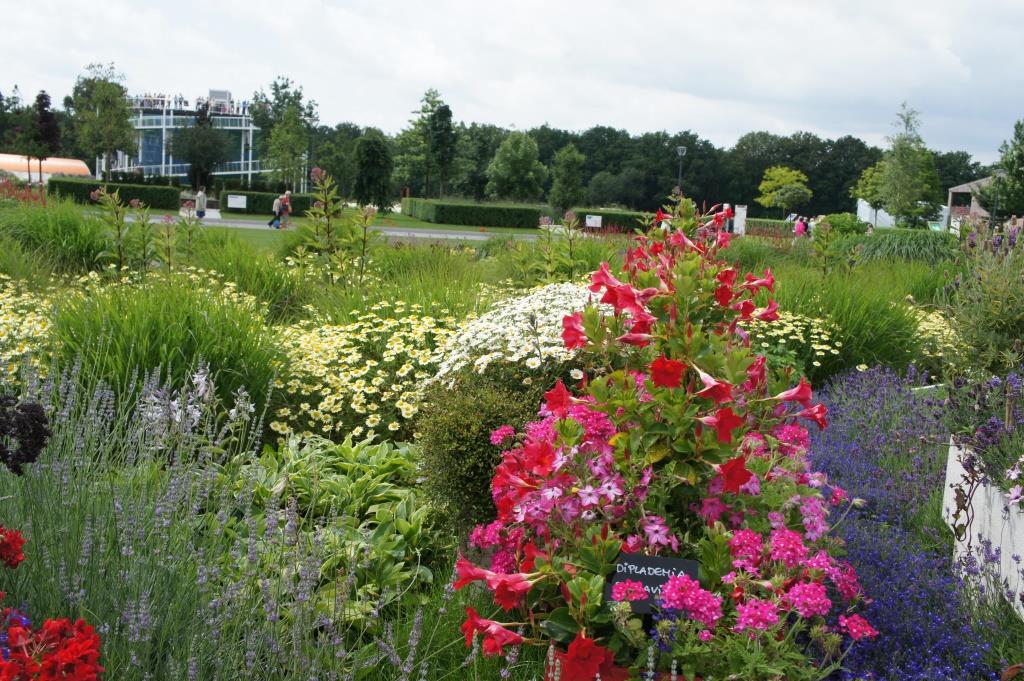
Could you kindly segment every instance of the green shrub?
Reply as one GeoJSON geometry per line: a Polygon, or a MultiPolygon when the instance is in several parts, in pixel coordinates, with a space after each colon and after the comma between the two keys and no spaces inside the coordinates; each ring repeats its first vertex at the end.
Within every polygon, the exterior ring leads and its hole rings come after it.
{"type": "Polygon", "coordinates": [[[91,203],[90,194],[101,186],[107,187],[110,192],[117,191],[122,201],[126,203],[135,199],[154,209],[178,210],[180,206],[180,189],[161,185],[142,185],[105,182],[100,180],[54,177],[48,181],[48,192],[54,195],[66,197],[80,203],[91,203]]]}
{"type": "MultiPolygon", "coordinates": [[[[266,214],[268,218],[272,215],[273,203],[281,194],[269,192],[260,192],[237,190],[222,190],[219,195],[219,205],[222,213],[266,214]],[[245,209],[228,207],[227,195],[245,196],[247,200],[245,209]]],[[[309,194],[301,194],[293,193],[290,198],[292,210],[291,217],[295,218],[303,216],[313,206],[313,197],[309,194]]]]}
{"type": "Polygon", "coordinates": [[[834,232],[841,235],[850,234],[863,234],[867,233],[869,227],[869,223],[861,221],[855,214],[846,212],[826,215],[825,220],[830,224],[834,232]]]}
{"type": "Polygon", "coordinates": [[[535,418],[547,385],[547,381],[534,379],[529,386],[524,386],[521,379],[508,376],[514,372],[507,368],[503,372],[488,370],[487,375],[476,374],[470,369],[460,372],[451,386],[438,383],[428,390],[416,422],[417,439],[422,451],[425,492],[453,529],[460,533],[460,540],[476,524],[492,521],[496,514],[489,486],[501,457],[501,448],[490,443],[490,433],[500,426],[510,425],[519,431],[525,423],[535,418]]]}
{"type": "Polygon", "coordinates": [[[587,215],[596,215],[602,217],[602,229],[631,233],[636,229],[648,224],[644,213],[631,211],[619,210],[584,208],[576,208],[572,211],[577,215],[581,226],[585,225],[585,219],[587,215]]]}
{"type": "Polygon", "coordinates": [[[79,359],[83,370],[120,389],[137,383],[136,379],[143,373],[156,371],[170,386],[181,387],[200,363],[206,362],[214,378],[218,394],[225,403],[230,403],[236,390],[244,387],[261,407],[265,405],[268,388],[284,364],[283,353],[272,329],[268,328],[258,306],[227,290],[218,289],[211,281],[181,274],[150,275],[142,283],[110,285],[70,296],[58,302],[51,334],[55,361],[68,366],[79,359]]]}
{"type": "Polygon", "coordinates": [[[442,224],[490,227],[531,228],[538,226],[541,217],[547,213],[542,207],[521,205],[481,204],[452,202],[415,198],[403,198],[402,203],[402,213],[425,221],[442,224]]]}
{"type": "Polygon", "coordinates": [[[71,199],[54,199],[44,205],[21,203],[0,209],[0,234],[17,243],[26,250],[48,261],[56,271],[68,273],[79,273],[100,268],[109,250],[106,225],[97,216],[85,214],[71,199]]]}
{"type": "Polygon", "coordinates": [[[845,235],[837,240],[833,247],[836,252],[848,256],[853,254],[859,262],[884,261],[922,261],[933,265],[951,261],[957,254],[957,239],[952,233],[926,230],[888,229],[877,229],[870,235],[845,235]]]}

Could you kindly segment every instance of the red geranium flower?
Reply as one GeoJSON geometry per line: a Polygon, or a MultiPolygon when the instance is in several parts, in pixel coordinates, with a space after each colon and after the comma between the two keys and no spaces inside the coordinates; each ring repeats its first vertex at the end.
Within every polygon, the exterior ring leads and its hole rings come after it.
{"type": "Polygon", "coordinates": [[[26,541],[20,531],[0,526],[0,560],[8,567],[12,569],[16,568],[24,559],[24,555],[22,549],[26,541]]]}
{"type": "Polygon", "coordinates": [[[651,378],[655,385],[659,387],[676,388],[680,387],[682,376],[686,369],[686,365],[681,361],[669,359],[663,355],[661,355],[653,361],[649,367],[651,378]]]}

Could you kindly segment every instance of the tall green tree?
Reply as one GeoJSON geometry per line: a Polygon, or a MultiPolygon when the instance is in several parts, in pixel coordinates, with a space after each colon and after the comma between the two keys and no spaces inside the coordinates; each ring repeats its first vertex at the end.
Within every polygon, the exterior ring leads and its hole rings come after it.
{"type": "Polygon", "coordinates": [[[850,190],[850,196],[854,199],[862,199],[873,209],[873,226],[877,227],[877,211],[883,207],[885,202],[881,186],[881,182],[884,169],[883,161],[880,161],[864,170],[857,182],[850,190]]]}
{"type": "Polygon", "coordinates": [[[455,168],[452,189],[461,196],[470,197],[477,201],[482,201],[486,196],[487,179],[486,171],[502,142],[508,133],[505,129],[492,125],[474,123],[468,126],[461,126],[457,139],[457,152],[454,164],[455,168]]]}
{"type": "Polygon", "coordinates": [[[582,179],[582,170],[586,159],[573,144],[567,144],[555,154],[552,170],[552,183],[549,195],[549,203],[561,213],[579,205],[584,201],[586,194],[582,179]]]}
{"type": "Polygon", "coordinates": [[[369,129],[358,141],[355,148],[356,170],[356,178],[354,188],[354,196],[359,205],[374,205],[383,213],[389,212],[393,201],[392,183],[393,161],[388,141],[379,130],[369,129]]]}
{"type": "Polygon", "coordinates": [[[890,148],[885,152],[880,180],[880,189],[885,209],[900,223],[911,227],[921,226],[938,212],[939,183],[932,154],[926,147],[919,131],[920,123],[919,113],[904,103],[897,117],[895,134],[889,137],[890,148]]]}
{"type": "Polygon", "coordinates": [[[191,186],[212,185],[212,174],[218,165],[228,161],[229,143],[226,132],[214,127],[209,112],[209,104],[204,104],[197,109],[194,120],[191,125],[177,131],[171,141],[171,146],[174,156],[189,164],[188,178],[191,186]]]}
{"type": "Polygon", "coordinates": [[[42,161],[59,153],[61,146],[61,132],[59,122],[56,114],[53,110],[50,95],[44,90],[38,93],[34,104],[33,119],[33,134],[35,145],[35,156],[39,162],[39,178],[42,182],[42,161]]]}
{"type": "Polygon", "coordinates": [[[132,112],[127,99],[127,91],[123,84],[123,75],[116,71],[114,65],[91,64],[77,80],[70,99],[64,100],[74,122],[75,136],[79,151],[93,158],[103,157],[104,167],[109,170],[111,157],[118,150],[133,155],[137,147],[136,132],[131,122],[132,112]]]}
{"type": "Polygon", "coordinates": [[[1012,215],[1024,216],[1024,120],[1019,120],[1015,123],[1012,139],[1003,142],[1000,148],[1000,159],[996,166],[994,182],[980,192],[979,199],[983,206],[998,220],[1012,215]]]}
{"type": "Polygon", "coordinates": [[[430,88],[422,96],[419,109],[412,112],[415,116],[395,139],[395,180],[401,185],[408,188],[413,195],[431,196],[432,181],[436,176],[435,160],[431,151],[430,122],[436,112],[444,103],[437,89],[430,88]]]}
{"type": "Polygon", "coordinates": [[[803,172],[783,166],[773,166],[766,170],[758,189],[760,194],[755,200],[767,208],[780,208],[784,217],[793,208],[806,204],[813,197],[813,192],[807,185],[808,178],[803,172]]]}
{"type": "Polygon", "coordinates": [[[343,197],[349,197],[353,195],[355,179],[357,172],[355,154],[356,145],[364,130],[356,124],[345,122],[330,128],[323,126],[319,134],[321,140],[319,144],[313,144],[317,154],[311,165],[321,168],[333,177],[337,185],[337,191],[343,197]]]}
{"type": "Polygon", "coordinates": [[[498,149],[487,170],[487,194],[495,198],[504,198],[519,201],[531,201],[540,199],[543,193],[544,182],[547,176],[547,169],[538,159],[538,150],[536,142],[525,132],[516,131],[509,134],[498,149]]]}
{"type": "Polygon", "coordinates": [[[318,123],[318,106],[316,101],[306,99],[302,88],[289,78],[279,75],[270,85],[269,93],[261,89],[254,93],[249,109],[253,122],[259,129],[255,137],[255,145],[260,148],[266,148],[275,127],[297,112],[299,117],[309,132],[318,123]]]}
{"type": "Polygon", "coordinates": [[[309,131],[301,110],[298,106],[292,106],[285,111],[281,120],[275,125],[270,134],[266,156],[267,162],[271,169],[271,173],[275,180],[280,181],[293,189],[297,187],[303,175],[307,160],[307,153],[309,142],[309,131]]]}
{"type": "Polygon", "coordinates": [[[979,179],[987,174],[987,170],[978,162],[974,160],[969,152],[965,151],[933,152],[932,151],[938,182],[939,193],[936,198],[941,202],[946,201],[946,193],[949,188],[979,179]]]}
{"type": "Polygon", "coordinates": [[[440,104],[430,115],[427,122],[427,138],[428,144],[429,166],[435,169],[438,185],[438,195],[444,195],[446,183],[450,176],[456,153],[457,136],[452,121],[452,112],[448,104],[440,104]]]}

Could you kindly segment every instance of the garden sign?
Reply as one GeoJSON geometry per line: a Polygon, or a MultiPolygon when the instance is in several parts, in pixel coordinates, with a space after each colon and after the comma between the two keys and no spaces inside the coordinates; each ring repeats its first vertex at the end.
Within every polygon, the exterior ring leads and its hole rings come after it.
{"type": "Polygon", "coordinates": [[[672,577],[685,574],[695,579],[698,579],[699,563],[692,560],[621,553],[616,561],[615,570],[606,586],[605,593],[606,601],[611,602],[611,590],[616,583],[626,580],[638,581],[642,583],[648,596],[645,600],[634,601],[630,603],[635,613],[650,613],[652,604],[657,602],[662,586],[672,577]]]}

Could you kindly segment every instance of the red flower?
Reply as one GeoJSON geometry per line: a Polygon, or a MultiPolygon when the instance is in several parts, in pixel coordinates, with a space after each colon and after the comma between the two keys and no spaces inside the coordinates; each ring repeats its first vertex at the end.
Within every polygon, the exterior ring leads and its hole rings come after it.
{"type": "Polygon", "coordinates": [[[700,422],[715,429],[719,443],[732,443],[732,431],[739,427],[743,423],[743,419],[738,416],[732,411],[731,407],[725,407],[718,410],[714,415],[702,417],[697,419],[700,422]]]}
{"type": "Polygon", "coordinates": [[[745,457],[740,455],[719,466],[719,472],[724,482],[723,490],[737,496],[740,492],[740,488],[754,476],[745,466],[745,457]]]}
{"type": "Polygon", "coordinates": [[[806,418],[814,421],[822,431],[828,424],[827,417],[827,409],[824,405],[819,403],[811,407],[806,408],[795,415],[798,418],[806,418]]]}
{"type": "Polygon", "coordinates": [[[528,581],[524,574],[516,573],[504,575],[495,573],[494,577],[488,582],[489,586],[493,583],[494,598],[495,602],[506,611],[511,610],[519,605],[525,595],[533,586],[532,582],[528,581]]]}
{"type": "Polygon", "coordinates": [[[763,278],[758,279],[753,275],[748,273],[745,278],[746,283],[743,286],[747,288],[754,294],[762,288],[766,288],[770,291],[774,292],[774,285],[775,281],[770,269],[765,270],[763,278]]]}
{"type": "MultiPolygon", "coordinates": [[[[595,643],[593,639],[586,638],[583,634],[578,632],[575,639],[571,642],[566,653],[561,658],[561,681],[592,681],[602,668],[615,661],[611,652],[595,643]]],[[[602,674],[601,679],[607,678],[602,674]]]]}
{"type": "Polygon", "coordinates": [[[663,221],[671,220],[671,215],[663,212],[659,207],[655,215],[654,222],[654,227],[660,227],[663,221]]]}
{"type": "Polygon", "coordinates": [[[549,441],[545,440],[537,440],[529,439],[524,444],[522,450],[524,467],[531,473],[538,476],[546,476],[552,472],[555,458],[555,449],[549,441]]]}
{"type": "Polygon", "coordinates": [[[728,285],[730,288],[734,285],[737,274],[736,270],[732,268],[727,268],[719,271],[716,275],[716,280],[722,284],[728,285]]]}
{"type": "Polygon", "coordinates": [[[748,379],[743,386],[744,390],[751,391],[766,382],[766,357],[762,355],[758,355],[754,362],[748,368],[746,372],[748,379]]]}
{"type": "Polygon", "coordinates": [[[628,333],[619,336],[616,340],[622,343],[632,345],[639,347],[645,347],[650,343],[652,336],[646,333],[628,333]]]}
{"type": "Polygon", "coordinates": [[[797,387],[785,391],[777,395],[772,398],[786,402],[798,402],[807,407],[812,396],[811,385],[802,376],[797,387]]]}
{"type": "Polygon", "coordinates": [[[561,418],[565,417],[571,404],[571,396],[563,382],[559,379],[553,388],[544,394],[545,404],[545,408],[552,414],[561,418]]]}
{"type": "Polygon", "coordinates": [[[486,580],[491,573],[486,569],[478,567],[460,555],[455,566],[456,570],[457,580],[452,587],[457,590],[473,582],[486,580]]]}
{"type": "Polygon", "coordinates": [[[521,645],[525,639],[520,635],[503,627],[500,623],[480,617],[472,607],[466,607],[467,620],[460,626],[465,638],[467,647],[471,647],[475,633],[483,633],[483,651],[485,656],[494,656],[500,654],[506,645],[521,645]]]}
{"type": "Polygon", "coordinates": [[[732,385],[727,382],[718,380],[696,367],[695,367],[702,382],[705,388],[696,394],[699,397],[704,397],[712,400],[717,404],[721,404],[732,400],[732,385]]]}
{"type": "Polygon", "coordinates": [[[722,284],[716,289],[715,294],[716,300],[720,306],[724,307],[728,306],[735,296],[730,285],[722,284]]]}
{"type": "Polygon", "coordinates": [[[676,388],[680,387],[682,376],[686,369],[686,364],[677,360],[673,360],[661,355],[653,361],[649,368],[652,381],[659,387],[676,388]]]}
{"type": "Polygon", "coordinates": [[[562,321],[562,337],[564,344],[567,349],[584,348],[588,340],[582,322],[582,315],[579,311],[574,314],[565,316],[562,321]]]}
{"type": "Polygon", "coordinates": [[[10,626],[7,631],[8,645],[8,658],[0,663],[0,679],[12,681],[71,679],[75,681],[95,681],[104,669],[99,665],[100,649],[100,639],[92,627],[83,620],[78,620],[73,626],[68,619],[45,621],[41,629],[34,633],[20,626],[10,626]]]}
{"type": "Polygon", "coordinates": [[[8,567],[12,569],[16,568],[24,559],[22,548],[26,542],[20,531],[0,526],[0,560],[8,567]]]}
{"type": "Polygon", "coordinates": [[[756,318],[762,321],[775,321],[779,319],[777,302],[774,300],[770,300],[766,308],[755,315],[756,318]]]}
{"type": "Polygon", "coordinates": [[[745,299],[732,305],[731,309],[740,312],[741,319],[749,319],[756,309],[756,304],[751,299],[745,299]]]}
{"type": "Polygon", "coordinates": [[[854,641],[858,641],[864,638],[876,638],[880,633],[872,627],[864,618],[859,615],[855,614],[849,617],[839,616],[838,621],[840,628],[846,631],[854,641]]]}
{"type": "Polygon", "coordinates": [[[622,286],[621,282],[611,275],[608,262],[602,262],[598,270],[591,274],[591,280],[592,282],[589,288],[592,292],[599,292],[603,287],[614,288],[622,286]]]}

